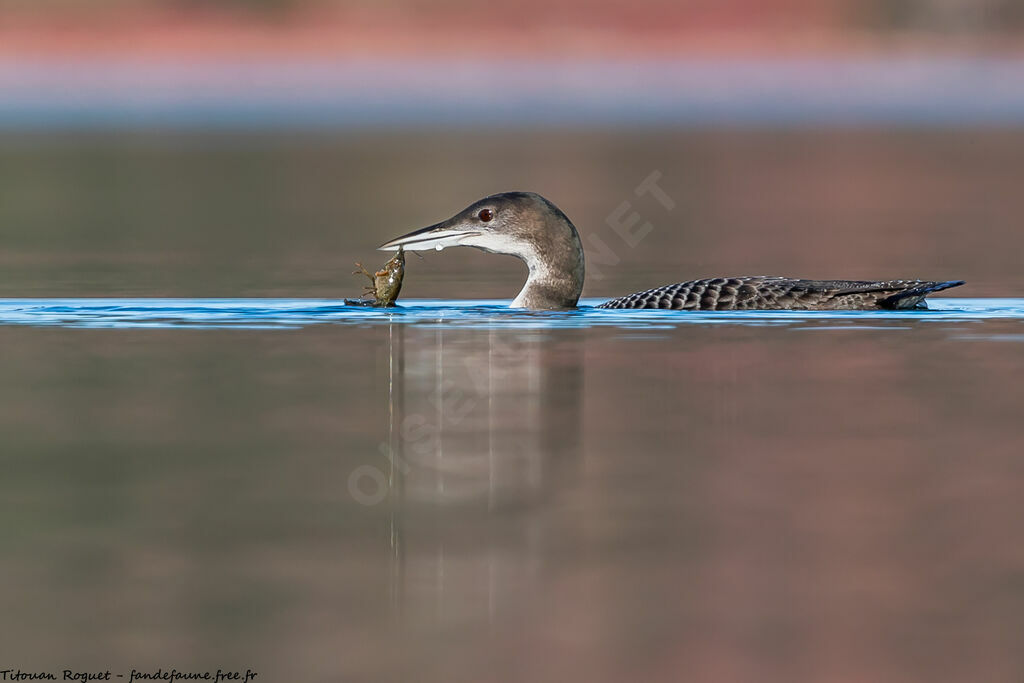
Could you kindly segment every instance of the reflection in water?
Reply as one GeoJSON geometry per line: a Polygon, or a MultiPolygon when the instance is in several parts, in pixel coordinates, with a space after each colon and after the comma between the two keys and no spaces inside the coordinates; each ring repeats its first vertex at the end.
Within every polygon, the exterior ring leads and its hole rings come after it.
{"type": "Polygon", "coordinates": [[[541,522],[518,524],[516,532],[497,538],[490,530],[482,536],[457,520],[463,516],[489,516],[499,523],[502,516],[526,505],[542,507],[550,492],[571,479],[581,453],[582,345],[553,341],[545,331],[427,329],[397,325],[390,329],[389,444],[392,488],[389,533],[392,556],[392,601],[407,622],[491,621],[499,605],[515,601],[519,586],[539,567],[541,522]]]}
{"type": "Polygon", "coordinates": [[[623,329],[610,325],[566,327],[549,315],[486,322],[487,316],[409,324],[407,310],[391,325],[308,325],[298,330],[179,329],[81,329],[0,324],[0,543],[0,605],[0,642],[21,655],[15,666],[45,669],[58,655],[74,667],[254,667],[269,681],[791,680],[1019,680],[1024,557],[1011,539],[1021,536],[1024,435],[1020,428],[1021,319],[850,318],[765,325],[712,322],[623,329]],[[385,496],[375,504],[360,504],[345,482],[361,466],[378,468],[385,496]],[[389,433],[395,468],[388,471],[389,433]]]}
{"type": "Polygon", "coordinates": [[[391,452],[400,475],[400,499],[407,504],[425,503],[484,505],[492,509],[504,503],[522,502],[540,497],[550,484],[556,464],[578,454],[580,434],[581,370],[578,351],[563,354],[545,343],[544,332],[479,331],[396,327],[392,328],[391,452]]]}

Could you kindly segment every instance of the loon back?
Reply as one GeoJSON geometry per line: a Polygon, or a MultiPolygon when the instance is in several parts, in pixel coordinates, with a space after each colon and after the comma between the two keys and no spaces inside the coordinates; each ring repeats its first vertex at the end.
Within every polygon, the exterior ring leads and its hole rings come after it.
{"type": "Polygon", "coordinates": [[[743,277],[704,279],[668,285],[632,294],[603,303],[597,308],[614,309],[734,310],[848,310],[903,309],[927,306],[924,299],[930,293],[962,285],[964,281],[950,281],[938,282],[917,280],[865,281],[792,279],[783,277],[753,276],[743,277]]]}

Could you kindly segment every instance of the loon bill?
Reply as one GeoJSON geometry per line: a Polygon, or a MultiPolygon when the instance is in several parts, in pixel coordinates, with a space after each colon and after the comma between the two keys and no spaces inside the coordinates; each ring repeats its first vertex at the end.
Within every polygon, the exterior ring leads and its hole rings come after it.
{"type": "MultiPolygon", "coordinates": [[[[584,285],[584,254],[578,232],[566,215],[552,203],[538,194],[527,192],[507,192],[484,197],[445,221],[412,232],[384,243],[378,249],[417,251],[457,246],[471,246],[488,252],[516,256],[527,264],[529,273],[526,284],[512,303],[512,307],[535,309],[568,309],[576,306],[584,285]]],[[[597,308],[620,309],[740,310],[852,310],[901,309],[925,306],[924,299],[930,293],[961,285],[963,281],[890,280],[886,281],[811,280],[780,277],[752,276],[696,280],[663,286],[617,298],[601,304],[597,308]]]]}

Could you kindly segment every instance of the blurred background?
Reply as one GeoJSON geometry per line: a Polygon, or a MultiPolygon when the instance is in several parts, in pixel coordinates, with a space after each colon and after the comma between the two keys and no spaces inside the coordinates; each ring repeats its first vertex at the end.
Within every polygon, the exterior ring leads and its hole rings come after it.
{"type": "MultiPolygon", "coordinates": [[[[256,668],[259,680],[919,681],[1022,680],[1024,613],[1020,320],[810,319],[783,323],[560,327],[543,315],[406,325],[398,312],[391,324],[321,324],[293,330],[0,326],[0,670],[256,668]],[[366,505],[350,484],[359,470],[387,475],[387,498],[366,505]],[[388,469],[397,453],[410,467],[388,469]]],[[[486,193],[537,190],[560,206],[580,228],[588,256],[587,297],[606,297],[700,276],[772,274],[806,277],[967,279],[955,297],[1014,297],[1024,293],[1024,5],[1018,0],[530,0],[496,5],[453,0],[0,0],[0,297],[343,297],[360,293],[352,262],[383,263],[377,243],[448,216],[486,193]],[[627,240],[616,227],[628,222],[643,239],[627,240]]],[[[454,249],[408,261],[404,298],[513,298],[526,268],[511,258],[454,249]]]]}
{"type": "MultiPolygon", "coordinates": [[[[592,258],[616,267],[593,270],[585,296],[608,296],[656,284],[707,275],[765,273],[812,277],[968,279],[965,295],[986,296],[1021,292],[1020,210],[1024,111],[1024,10],[1013,0],[638,2],[527,1],[500,8],[465,2],[270,0],[203,2],[184,0],[0,0],[0,223],[4,231],[2,295],[342,296],[353,291],[350,262],[378,260],[372,248],[386,238],[449,216],[481,195],[512,189],[537,190],[563,208],[583,232],[592,258]],[[656,230],[626,252],[608,220],[618,208],[625,217],[635,212],[656,230]],[[634,189],[653,172],[676,205],[671,213],[634,189]]],[[[456,250],[411,266],[406,297],[459,297],[473,281],[475,296],[514,297],[524,268],[510,259],[456,250]]]]}

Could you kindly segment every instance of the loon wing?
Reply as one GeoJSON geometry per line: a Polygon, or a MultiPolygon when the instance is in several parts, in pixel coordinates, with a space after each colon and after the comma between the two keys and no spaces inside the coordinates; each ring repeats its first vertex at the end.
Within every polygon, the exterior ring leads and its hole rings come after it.
{"type": "Polygon", "coordinates": [[[603,303],[597,308],[616,309],[740,310],[835,310],[905,309],[924,305],[924,298],[930,293],[964,284],[963,280],[938,282],[917,280],[868,281],[794,279],[782,277],[754,276],[695,280],[668,285],[632,294],[603,303]]]}

